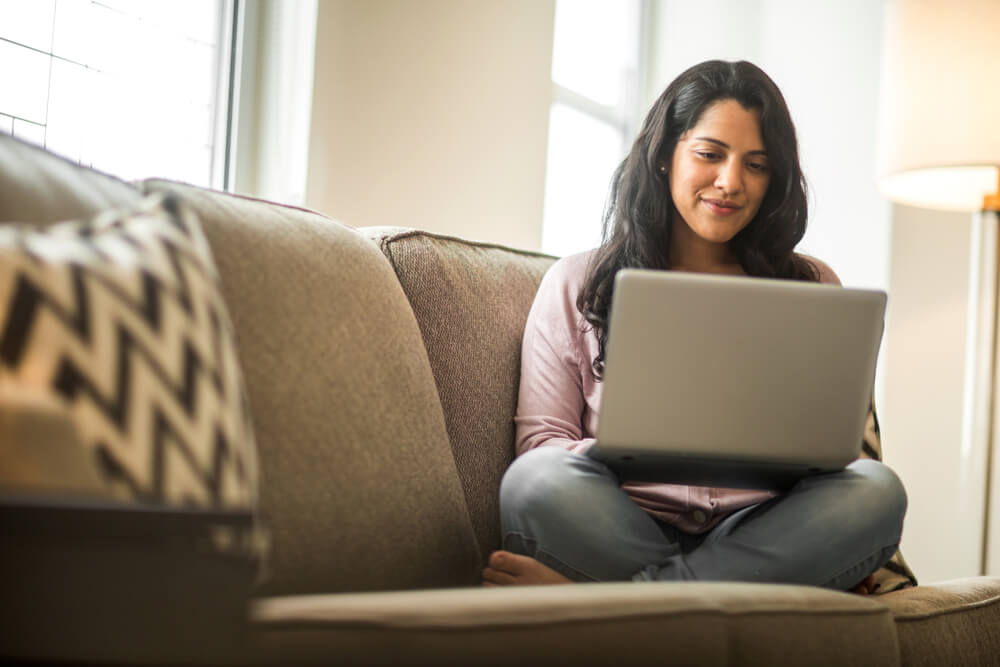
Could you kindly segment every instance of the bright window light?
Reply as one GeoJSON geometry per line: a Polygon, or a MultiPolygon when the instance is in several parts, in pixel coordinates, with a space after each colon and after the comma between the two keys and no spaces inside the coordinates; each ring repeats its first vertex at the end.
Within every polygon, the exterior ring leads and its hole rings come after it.
{"type": "Polygon", "coordinates": [[[223,158],[223,138],[216,135],[217,115],[225,105],[219,82],[227,78],[229,46],[225,39],[231,10],[225,0],[0,0],[0,130],[35,142],[84,165],[91,166],[129,180],[155,176],[179,180],[203,186],[222,186],[213,175],[221,172],[215,163],[223,158]]]}
{"type": "Polygon", "coordinates": [[[635,128],[636,104],[639,82],[640,0],[557,0],[552,64],[553,104],[551,109],[542,240],[542,250],[560,257],[592,248],[600,244],[602,215],[613,172],[626,153],[635,128]]]}
{"type": "Polygon", "coordinates": [[[622,134],[621,130],[566,105],[557,103],[551,108],[545,210],[542,244],[544,251],[561,257],[598,246],[601,240],[601,219],[612,173],[621,158],[622,134]]]}
{"type": "Polygon", "coordinates": [[[617,0],[558,0],[556,7],[552,76],[554,83],[580,94],[602,105],[617,106],[625,99],[630,71],[634,71],[638,54],[637,39],[636,3],[617,0]]]}

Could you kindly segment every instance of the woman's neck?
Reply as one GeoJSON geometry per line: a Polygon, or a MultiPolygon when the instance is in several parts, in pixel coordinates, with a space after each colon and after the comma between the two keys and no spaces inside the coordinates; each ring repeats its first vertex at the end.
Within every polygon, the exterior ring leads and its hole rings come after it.
{"type": "Polygon", "coordinates": [[[727,244],[719,244],[706,241],[693,232],[684,222],[680,220],[679,224],[674,224],[670,247],[670,265],[673,270],[692,272],[734,275],[746,275],[738,259],[727,244]]]}

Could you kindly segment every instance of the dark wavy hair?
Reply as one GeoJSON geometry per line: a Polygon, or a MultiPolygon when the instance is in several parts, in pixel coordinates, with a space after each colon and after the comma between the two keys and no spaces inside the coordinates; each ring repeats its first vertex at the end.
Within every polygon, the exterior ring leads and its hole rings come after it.
{"type": "Polygon", "coordinates": [[[622,268],[670,269],[671,221],[675,210],[669,188],[669,172],[661,173],[657,167],[665,163],[669,171],[676,146],[682,135],[696,125],[705,109],[715,102],[732,99],[748,110],[758,110],[771,179],[762,203],[755,217],[728,244],[749,276],[815,281],[820,278],[815,265],[793,251],[805,233],[807,214],[806,186],[799,162],[795,129],[783,95],[773,81],[758,67],[746,61],[730,62],[714,60],[695,65],[678,76],[653,104],[630,151],[614,173],[604,214],[602,243],[592,256],[576,306],[599,338],[599,353],[591,365],[596,378],[602,378],[608,334],[608,318],[615,274],[622,268]]]}

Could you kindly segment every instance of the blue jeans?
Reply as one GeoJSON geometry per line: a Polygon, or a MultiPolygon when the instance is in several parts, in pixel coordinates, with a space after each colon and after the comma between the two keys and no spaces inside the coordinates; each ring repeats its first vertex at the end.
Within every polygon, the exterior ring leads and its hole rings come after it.
{"type": "Polygon", "coordinates": [[[627,496],[614,473],[602,463],[557,447],[540,447],[517,458],[501,480],[500,502],[504,549],[532,557],[576,581],[672,580],[768,582],[812,585],[841,590],[850,589],[887,562],[899,545],[907,497],[900,480],[887,466],[872,460],[855,460],[844,471],[805,478],[780,496],[732,513],[705,535],[691,535],[654,519],[627,496]]]}

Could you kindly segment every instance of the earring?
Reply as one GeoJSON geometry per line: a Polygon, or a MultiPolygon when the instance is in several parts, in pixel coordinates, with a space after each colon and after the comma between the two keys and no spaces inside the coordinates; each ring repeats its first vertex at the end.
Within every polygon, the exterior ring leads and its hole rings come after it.
{"type": "Polygon", "coordinates": [[[666,165],[660,164],[662,165],[659,165],[658,169],[660,173],[665,174],[667,173],[667,169],[666,165]]]}

